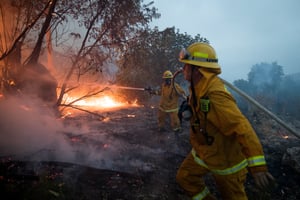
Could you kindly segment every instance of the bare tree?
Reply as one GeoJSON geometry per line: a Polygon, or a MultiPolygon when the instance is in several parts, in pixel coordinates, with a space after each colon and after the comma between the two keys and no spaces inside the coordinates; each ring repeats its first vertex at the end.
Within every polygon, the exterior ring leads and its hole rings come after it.
{"type": "Polygon", "coordinates": [[[130,41],[134,40],[138,40],[140,32],[146,27],[148,23],[155,14],[156,9],[149,9],[147,4],[141,7],[141,2],[132,0],[128,1],[122,1],[118,0],[108,1],[104,0],[102,1],[91,1],[83,3],[79,8],[75,7],[71,13],[74,19],[78,18],[78,25],[81,25],[84,32],[83,36],[78,37],[78,34],[72,33],[72,36],[76,37],[77,40],[81,40],[80,45],[73,58],[71,66],[64,79],[58,99],[57,103],[58,107],[62,103],[63,97],[66,92],[69,84],[70,80],[75,79],[79,82],[81,77],[89,72],[94,71],[101,73],[107,62],[115,62],[122,56],[130,41]],[[80,13],[80,18],[77,17],[80,13]]]}
{"type": "MultiPolygon", "coordinates": [[[[78,88],[71,84],[75,82],[79,83],[85,75],[102,72],[108,62],[112,63],[117,61],[122,55],[129,41],[138,39],[139,33],[146,27],[151,19],[156,16],[156,8],[150,8],[151,3],[147,5],[142,5],[140,0],[131,0],[127,1],[115,0],[89,0],[91,1],[77,0],[65,1],[59,0],[39,1],[19,0],[11,1],[1,1],[0,9],[5,8],[9,6],[19,10],[23,17],[13,18],[19,24],[25,27],[16,26],[15,37],[5,37],[10,43],[0,50],[0,56],[3,61],[14,53],[13,57],[20,54],[18,76],[15,82],[19,82],[18,86],[23,92],[28,93],[35,87],[40,93],[39,97],[44,100],[52,102],[54,98],[54,89],[56,86],[56,80],[49,72],[46,66],[43,66],[39,61],[45,48],[45,35],[48,34],[47,45],[53,47],[53,54],[69,59],[67,66],[57,65],[57,61],[53,63],[59,71],[65,72],[65,76],[61,86],[59,95],[55,105],[57,106],[62,105],[63,98],[65,93],[78,88]],[[77,30],[71,31],[63,31],[70,23],[75,24],[77,30]],[[24,53],[24,47],[33,49],[27,57],[24,53]],[[73,37],[74,44],[69,43],[73,37]]],[[[1,65],[1,69],[8,69],[3,71],[12,71],[9,67],[11,60],[6,63],[1,65]]],[[[1,41],[6,33],[3,28],[1,31],[1,41]]],[[[96,94],[98,91],[94,91],[90,94],[96,94]]],[[[4,16],[3,11],[0,14],[4,16]]]]}
{"type": "Polygon", "coordinates": [[[34,27],[38,28],[37,22],[41,18],[48,7],[49,3],[40,8],[43,9],[36,11],[38,10],[34,10],[40,6],[33,5],[33,4],[26,0],[14,1],[5,0],[0,2],[0,18],[1,22],[0,29],[0,65],[1,71],[0,75],[1,81],[1,91],[4,93],[11,91],[14,92],[17,82],[18,77],[17,77],[22,69],[22,48],[24,44],[30,42],[30,37],[27,37],[30,31],[34,27]]]}

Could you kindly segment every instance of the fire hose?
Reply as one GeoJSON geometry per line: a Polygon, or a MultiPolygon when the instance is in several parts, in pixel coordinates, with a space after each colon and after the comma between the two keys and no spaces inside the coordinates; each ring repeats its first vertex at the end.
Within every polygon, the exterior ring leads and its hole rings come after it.
{"type": "MultiPolygon", "coordinates": [[[[250,103],[255,106],[262,111],[266,113],[266,114],[277,122],[291,133],[297,137],[300,138],[300,134],[294,129],[292,127],[288,126],[286,122],[285,122],[279,118],[273,113],[267,109],[258,102],[244,92],[233,85],[227,81],[221,78],[224,84],[237,93],[244,98],[250,103]]],[[[173,86],[176,92],[178,93],[178,92],[175,86],[175,79],[178,74],[183,72],[183,70],[181,69],[175,72],[173,76],[173,86]]]]}

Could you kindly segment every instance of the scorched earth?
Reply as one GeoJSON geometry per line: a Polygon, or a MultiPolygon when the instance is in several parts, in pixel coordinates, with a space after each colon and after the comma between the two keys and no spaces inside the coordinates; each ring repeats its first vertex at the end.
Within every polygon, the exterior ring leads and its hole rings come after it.
{"type": "MultiPolygon", "coordinates": [[[[190,149],[188,130],[189,122],[183,122],[183,133],[176,134],[171,131],[157,132],[156,104],[130,106],[106,110],[95,110],[91,113],[84,112],[68,113],[63,118],[57,119],[48,116],[41,112],[22,107],[14,106],[2,102],[1,109],[6,111],[1,113],[1,141],[0,186],[1,196],[10,199],[68,199],[135,200],[169,200],[189,199],[175,181],[176,171],[190,149]],[[11,106],[8,113],[7,107],[11,106]]],[[[288,147],[299,146],[299,140],[283,130],[261,114],[256,121],[250,119],[260,138],[264,147],[270,170],[277,180],[277,184],[269,193],[256,190],[250,175],[247,180],[246,187],[250,199],[299,199],[299,174],[281,162],[282,157],[288,147]],[[265,123],[259,123],[262,119],[265,123]]],[[[206,180],[212,192],[218,196],[214,183],[210,175],[207,175],[206,180]]]]}

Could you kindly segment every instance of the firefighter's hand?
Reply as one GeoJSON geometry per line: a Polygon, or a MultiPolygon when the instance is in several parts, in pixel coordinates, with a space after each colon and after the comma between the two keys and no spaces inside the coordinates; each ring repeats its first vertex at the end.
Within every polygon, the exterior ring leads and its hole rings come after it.
{"type": "Polygon", "coordinates": [[[144,89],[144,90],[149,92],[150,96],[151,95],[155,94],[155,90],[153,89],[149,86],[145,88],[144,89]]]}
{"type": "Polygon", "coordinates": [[[271,190],[275,185],[275,178],[268,172],[256,172],[258,173],[254,173],[253,176],[255,184],[261,189],[271,190]]]}
{"type": "Polygon", "coordinates": [[[178,115],[179,118],[182,123],[182,119],[186,120],[187,121],[188,119],[189,121],[192,115],[192,111],[189,105],[187,100],[186,100],[182,102],[179,108],[178,115]]]}

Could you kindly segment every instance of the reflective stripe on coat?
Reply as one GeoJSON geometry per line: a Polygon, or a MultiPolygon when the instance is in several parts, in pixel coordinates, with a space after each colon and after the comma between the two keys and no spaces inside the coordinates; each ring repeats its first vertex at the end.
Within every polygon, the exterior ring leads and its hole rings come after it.
{"type": "Polygon", "coordinates": [[[193,97],[190,95],[190,104],[194,113],[191,121],[191,125],[196,124],[197,119],[196,114],[200,120],[200,124],[193,129],[190,130],[190,137],[191,143],[197,155],[207,166],[211,170],[215,171],[228,169],[246,161],[250,171],[267,171],[267,169],[262,146],[256,134],[248,120],[240,111],[233,97],[225,87],[222,81],[218,78],[216,74],[210,73],[200,68],[199,69],[204,76],[197,85],[194,86],[196,93],[197,106],[193,108],[193,97]],[[214,137],[214,141],[212,145],[207,145],[203,133],[204,127],[203,123],[205,119],[204,114],[200,109],[200,99],[207,96],[210,101],[210,109],[207,115],[206,124],[207,134],[214,137]]]}

